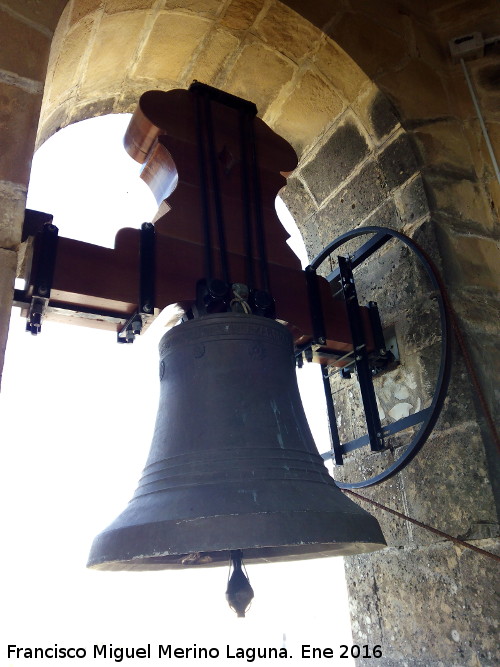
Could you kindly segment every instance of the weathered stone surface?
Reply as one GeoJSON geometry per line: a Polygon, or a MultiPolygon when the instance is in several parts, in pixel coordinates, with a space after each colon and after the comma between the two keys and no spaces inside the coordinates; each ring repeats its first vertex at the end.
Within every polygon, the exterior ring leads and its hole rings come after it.
{"type": "Polygon", "coordinates": [[[302,18],[301,16],[280,3],[272,3],[265,15],[258,23],[257,32],[265,42],[273,45],[277,50],[291,58],[292,60],[297,61],[313,49],[321,34],[319,30],[302,18]]]}
{"type": "Polygon", "coordinates": [[[233,30],[246,30],[253,24],[257,16],[262,9],[263,5],[262,0],[231,0],[233,1],[229,4],[220,20],[221,25],[233,30]]]}
{"type": "Polygon", "coordinates": [[[461,226],[479,234],[490,232],[495,222],[495,217],[484,195],[482,185],[475,180],[471,180],[461,172],[448,172],[444,170],[427,170],[423,175],[426,188],[432,210],[448,216],[455,226],[461,226]]]}
{"type": "MultiPolygon", "coordinates": [[[[356,451],[356,455],[345,458],[343,466],[336,466],[334,470],[336,480],[347,482],[370,479],[388,469],[401,455],[401,450],[394,454],[389,451],[378,453],[370,452],[369,445],[356,451]]],[[[401,547],[411,545],[411,525],[406,521],[376,507],[369,502],[360,500],[357,496],[348,495],[348,497],[377,518],[381,528],[388,547],[401,547]]],[[[361,489],[354,489],[357,494],[380,503],[392,509],[402,511],[405,505],[402,486],[399,477],[395,476],[375,486],[361,489]]]]}
{"type": "MultiPolygon", "coordinates": [[[[126,70],[122,64],[130,62],[138,46],[140,31],[144,23],[144,14],[140,12],[129,13],[131,14],[106,16],[101,20],[90,56],[86,73],[81,85],[82,94],[88,94],[95,97],[116,89],[120,81],[125,75],[126,70]]],[[[164,60],[168,59],[164,55],[164,60]]]]}
{"type": "Polygon", "coordinates": [[[395,194],[395,200],[400,219],[403,225],[411,225],[423,217],[429,215],[429,205],[422,177],[417,175],[402,186],[395,194]]]}
{"type": "Polygon", "coordinates": [[[70,113],[67,119],[67,125],[86,119],[108,114],[115,112],[115,104],[116,100],[113,96],[108,98],[103,98],[92,102],[88,102],[71,108],[70,113]]]}
{"type": "Polygon", "coordinates": [[[315,0],[315,2],[308,2],[306,3],[302,0],[284,0],[284,3],[299,13],[314,25],[320,28],[324,27],[331,22],[332,19],[345,9],[345,0],[315,0]]]}
{"type": "Polygon", "coordinates": [[[67,96],[79,80],[80,76],[79,66],[88,46],[91,34],[93,24],[91,19],[87,18],[79,22],[72,30],[68,32],[63,41],[52,80],[48,82],[49,86],[45,94],[46,103],[51,106],[61,98],[67,96]]]}
{"type": "Polygon", "coordinates": [[[404,40],[392,31],[384,28],[377,22],[366,16],[352,13],[345,13],[340,20],[329,33],[333,40],[341,46],[367,75],[371,77],[399,64],[407,54],[407,47],[404,40]]]}
{"type": "Polygon", "coordinates": [[[384,4],[383,11],[380,11],[380,6],[370,0],[355,0],[352,6],[355,11],[362,13],[378,24],[390,31],[404,38],[408,38],[408,23],[406,14],[398,0],[387,0],[384,4]]]}
{"type": "MultiPolygon", "coordinates": [[[[433,434],[413,461],[401,473],[404,486],[408,515],[456,537],[465,536],[480,523],[490,524],[493,536],[498,536],[498,519],[489,482],[488,471],[478,427],[472,422],[464,426],[458,426],[447,432],[433,434]],[[467,497],[467,503],[460,502],[463,497],[467,497]]],[[[414,525],[413,531],[415,543],[422,545],[441,540],[442,538],[414,525]]]]}
{"type": "Polygon", "coordinates": [[[26,198],[26,189],[15,185],[11,183],[0,183],[0,209],[1,213],[0,222],[0,247],[7,249],[15,249],[21,240],[21,236],[26,198]]]}
{"type": "Polygon", "coordinates": [[[291,80],[295,69],[290,62],[272,50],[257,42],[253,42],[245,46],[233,67],[223,88],[233,94],[253,101],[257,106],[260,115],[264,114],[271,101],[279,94],[286,83],[291,80]],[[261,76],[264,71],[266,76],[261,76]]]}
{"type": "Polygon", "coordinates": [[[297,221],[301,221],[308,217],[318,210],[311,195],[299,178],[293,177],[288,179],[285,188],[281,190],[280,195],[292,216],[297,221]]]}
{"type": "Polygon", "coordinates": [[[444,168],[458,170],[467,170],[470,176],[473,176],[470,169],[472,158],[470,147],[464,136],[463,125],[455,119],[447,119],[419,127],[413,134],[423,165],[439,165],[444,168]]]}
{"type": "Polygon", "coordinates": [[[328,203],[321,212],[321,216],[329,219],[336,224],[337,228],[341,227],[345,231],[357,226],[367,218],[370,213],[380,205],[386,196],[383,175],[376,161],[370,160],[328,203]]]}
{"type": "Polygon", "coordinates": [[[106,14],[111,14],[119,12],[126,11],[144,9],[148,9],[152,7],[155,1],[156,0],[106,0],[104,8],[106,14]]]}
{"type": "Polygon", "coordinates": [[[191,72],[192,78],[202,82],[214,85],[216,78],[223,70],[231,55],[235,52],[239,45],[239,40],[231,33],[224,30],[220,30],[216,29],[210,34],[205,51],[202,56],[197,59],[191,72]]]}
{"type": "Polygon", "coordinates": [[[381,168],[386,186],[391,190],[403,184],[417,171],[418,167],[413,147],[407,135],[401,134],[385,147],[378,157],[378,161],[381,168]]]}
{"type": "Polygon", "coordinates": [[[358,164],[364,160],[370,151],[365,136],[349,117],[346,122],[337,127],[326,142],[318,152],[315,158],[302,169],[302,174],[315,198],[320,203],[346,179],[358,164]]]}
{"type": "Polygon", "coordinates": [[[451,229],[441,226],[440,241],[440,247],[447,261],[447,266],[449,273],[449,280],[461,286],[480,287],[496,291],[499,283],[499,273],[498,269],[500,257],[500,249],[498,240],[492,238],[455,233],[451,229]]]}
{"type": "Polygon", "coordinates": [[[317,51],[312,57],[314,63],[318,69],[333,85],[336,91],[340,95],[346,100],[350,102],[356,98],[362,89],[368,82],[368,78],[361,68],[334,42],[330,38],[321,43],[317,51]]]}
{"type": "Polygon", "coordinates": [[[12,303],[12,298],[17,265],[17,253],[13,251],[0,248],[0,383],[1,381],[1,372],[3,367],[5,350],[8,332],[8,328],[12,303]]]}
{"type": "Polygon", "coordinates": [[[50,30],[54,30],[60,15],[68,0],[51,0],[47,1],[35,0],[7,0],[3,0],[2,4],[10,8],[27,19],[50,30]]]}
{"type": "Polygon", "coordinates": [[[23,22],[13,17],[7,12],[0,9],[0,25],[2,25],[2,43],[0,51],[0,68],[7,71],[29,79],[44,81],[50,46],[50,38],[23,22]],[[29,44],[31,48],[24,48],[20,46],[29,44]]]}
{"type": "Polygon", "coordinates": [[[0,144],[2,148],[0,152],[0,181],[8,181],[26,186],[28,182],[39,111],[41,103],[41,94],[31,94],[22,89],[15,86],[0,82],[0,144]]]}
{"type": "Polygon", "coordinates": [[[273,128],[279,134],[283,136],[292,144],[299,154],[306,147],[313,143],[316,138],[324,129],[343,109],[343,105],[340,99],[326,82],[312,70],[306,70],[295,84],[293,91],[283,104],[278,118],[273,124],[273,128]],[[307,118],[307,123],[304,123],[304,118],[307,118]]]}
{"type": "Polygon", "coordinates": [[[157,18],[135,69],[136,76],[154,79],[176,81],[189,64],[192,57],[198,48],[201,41],[207,33],[211,24],[208,20],[200,17],[168,12],[163,12],[157,18]],[[167,43],[175,44],[175,48],[169,49],[167,43]]]}
{"type": "MultiPolygon", "coordinates": [[[[488,16],[494,6],[491,0],[475,0],[474,7],[473,17],[471,17],[470,6],[468,0],[459,0],[449,3],[441,3],[434,7],[429,7],[428,11],[431,18],[439,25],[443,27],[450,24],[454,26],[458,25],[463,26],[465,22],[469,22],[469,25],[473,25],[471,18],[474,18],[477,22],[481,16],[488,16]]],[[[471,28],[466,27],[462,34],[466,34],[471,28]]]]}
{"type": "Polygon", "coordinates": [[[67,125],[67,110],[65,105],[56,106],[54,111],[51,114],[46,107],[44,116],[40,118],[40,123],[39,130],[37,135],[35,149],[36,149],[41,145],[51,136],[56,132],[67,125]]]}
{"type": "Polygon", "coordinates": [[[76,0],[72,5],[72,9],[69,18],[70,26],[77,22],[85,16],[103,7],[104,3],[104,0],[76,0]]]}
{"type": "Polygon", "coordinates": [[[166,0],[164,7],[166,9],[189,11],[199,16],[213,17],[217,15],[221,8],[221,3],[217,0],[166,0]]]}
{"type": "MultiPolygon", "coordinates": [[[[495,625],[495,614],[490,603],[486,610],[486,618],[480,618],[478,612],[483,596],[491,601],[491,582],[495,581],[496,562],[472,553],[467,553],[467,565],[463,566],[464,551],[446,542],[420,549],[387,549],[368,556],[348,557],[345,562],[353,623],[353,643],[382,645],[384,666],[433,667],[457,667],[465,665],[492,667],[498,660],[498,646],[493,635],[483,642],[483,633],[490,634],[495,625]],[[473,622],[467,605],[471,589],[475,592],[474,617],[473,622]],[[469,561],[472,567],[467,571],[469,561]]],[[[498,552],[498,548],[492,541],[485,541],[484,546],[498,552]]]]}
{"type": "Polygon", "coordinates": [[[379,90],[369,107],[369,116],[374,133],[377,139],[380,139],[394,130],[399,123],[399,117],[394,105],[379,90]]]}
{"type": "Polygon", "coordinates": [[[379,84],[384,92],[388,94],[392,100],[397,100],[397,109],[403,120],[446,118],[450,112],[447,95],[440,76],[433,68],[419,60],[411,59],[402,69],[381,75],[378,79],[379,84]],[[419,94],[414,93],[418,90],[419,94]]]}

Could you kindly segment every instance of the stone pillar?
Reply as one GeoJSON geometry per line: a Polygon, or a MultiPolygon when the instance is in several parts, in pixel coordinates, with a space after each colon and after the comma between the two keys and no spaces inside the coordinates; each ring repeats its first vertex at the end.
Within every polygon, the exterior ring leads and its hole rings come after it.
{"type": "Polygon", "coordinates": [[[0,5],[1,45],[0,52],[0,144],[3,148],[0,152],[0,377],[3,363],[12,299],[12,290],[16,274],[17,254],[20,242],[31,162],[33,153],[51,40],[53,29],[66,0],[53,0],[43,3],[36,3],[29,0],[4,0],[0,5]]]}

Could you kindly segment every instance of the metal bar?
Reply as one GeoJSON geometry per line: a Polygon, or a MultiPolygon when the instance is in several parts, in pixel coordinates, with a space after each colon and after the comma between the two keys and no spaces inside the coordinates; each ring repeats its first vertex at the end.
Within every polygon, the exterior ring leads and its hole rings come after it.
{"type": "MultiPolygon", "coordinates": [[[[393,238],[390,234],[377,233],[368,241],[359,248],[350,256],[351,268],[354,269],[366,260],[370,256],[393,238]]],[[[327,280],[331,283],[340,280],[340,270],[338,267],[327,276],[327,280]]]]}
{"type": "Polygon", "coordinates": [[[140,245],[140,256],[139,269],[140,273],[139,296],[139,311],[149,315],[153,313],[155,305],[155,226],[151,223],[145,223],[141,226],[140,245]]]}
{"type": "Polygon", "coordinates": [[[57,253],[58,235],[58,228],[50,222],[43,225],[38,248],[36,252],[36,259],[35,270],[33,278],[33,296],[38,296],[48,298],[51,290],[57,253]]]}
{"type": "Polygon", "coordinates": [[[314,268],[307,266],[304,272],[306,280],[310,313],[313,330],[314,341],[322,346],[326,341],[325,331],[325,327],[317,274],[314,268]]]}
{"type": "Polygon", "coordinates": [[[249,124],[249,135],[251,167],[251,174],[253,187],[254,201],[254,209],[257,241],[260,259],[261,278],[262,282],[262,288],[265,292],[270,293],[269,269],[268,269],[266,245],[265,240],[260,178],[254,123],[249,124]]]}
{"type": "Polygon", "coordinates": [[[342,447],[340,442],[336,418],[334,405],[328,371],[327,367],[323,365],[322,370],[323,384],[327,408],[327,412],[329,421],[331,444],[331,456],[334,460],[336,465],[343,465],[342,447]]]}
{"type": "MultiPolygon", "coordinates": [[[[397,434],[424,421],[428,416],[430,412],[430,406],[418,412],[401,419],[386,426],[382,427],[382,433],[384,437],[397,434]]],[[[350,452],[369,444],[369,436],[366,434],[358,438],[347,442],[341,445],[341,453],[345,455],[350,452]]],[[[330,451],[321,455],[324,460],[332,457],[332,452],[330,451]]]]}
{"type": "Polygon", "coordinates": [[[253,290],[255,285],[255,279],[253,263],[252,224],[251,203],[249,181],[249,167],[248,162],[249,158],[248,151],[248,123],[249,115],[241,108],[239,115],[240,142],[241,162],[242,210],[244,230],[244,240],[246,257],[245,261],[246,265],[246,279],[249,290],[253,290]]]}
{"type": "Polygon", "coordinates": [[[215,211],[216,226],[219,245],[219,251],[222,275],[222,278],[228,286],[230,283],[229,270],[226,241],[225,236],[225,227],[223,209],[221,198],[219,178],[219,164],[216,153],[213,122],[212,116],[211,101],[209,97],[205,95],[204,99],[206,128],[208,140],[208,145],[210,168],[210,172],[213,188],[213,196],[215,211]]]}
{"type": "Polygon", "coordinates": [[[378,308],[377,303],[373,301],[368,302],[369,316],[374,342],[375,348],[378,354],[384,356],[386,355],[386,348],[382,325],[378,308]]]}
{"type": "Polygon", "coordinates": [[[204,131],[202,101],[201,96],[204,92],[197,89],[195,91],[196,127],[200,188],[200,193],[202,213],[202,229],[204,245],[205,280],[210,284],[213,274],[213,264],[211,244],[211,227],[209,201],[207,181],[208,177],[204,141],[204,131]]]}
{"type": "Polygon", "coordinates": [[[365,415],[370,444],[372,451],[381,451],[384,447],[382,432],[373,384],[372,375],[369,365],[362,320],[360,316],[359,305],[350,260],[339,255],[338,260],[340,273],[353,345],[356,368],[365,415]]]}

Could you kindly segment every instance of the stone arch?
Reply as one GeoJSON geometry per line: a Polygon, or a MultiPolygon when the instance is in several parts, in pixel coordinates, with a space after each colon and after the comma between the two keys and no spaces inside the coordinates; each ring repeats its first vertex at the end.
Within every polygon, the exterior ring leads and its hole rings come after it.
{"type": "MultiPolygon", "coordinates": [[[[146,89],[187,87],[195,78],[256,102],[261,117],[294,146],[301,160],[299,170],[284,195],[306,238],[315,239],[309,250],[314,255],[331,237],[332,227],[323,223],[321,213],[329,196],[361,168],[360,180],[370,179],[371,201],[365,200],[352,216],[352,203],[345,225],[357,225],[388,199],[394,200],[394,190],[416,176],[418,166],[413,147],[405,137],[394,106],[355,61],[320,28],[282,2],[205,2],[134,0],[128,2],[73,0],[65,8],[54,36],[39,130],[39,142],[68,123],[104,113],[133,111],[140,94],[146,89]],[[404,173],[395,175],[396,161],[403,157],[404,173]]],[[[399,38],[396,47],[391,43],[373,69],[370,59],[359,57],[371,73],[380,71],[388,59],[402,57],[399,38]]],[[[406,225],[410,216],[394,208],[391,225],[406,225]]],[[[418,191],[420,206],[424,206],[425,198],[421,184],[411,186],[418,191]]]]}

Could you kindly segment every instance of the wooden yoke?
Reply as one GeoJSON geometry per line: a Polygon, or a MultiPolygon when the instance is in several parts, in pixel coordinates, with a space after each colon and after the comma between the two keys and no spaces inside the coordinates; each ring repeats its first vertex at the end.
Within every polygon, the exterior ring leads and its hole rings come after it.
{"type": "MultiPolygon", "coordinates": [[[[176,302],[189,314],[200,307],[200,296],[205,305],[221,285],[226,286],[232,299],[234,284],[248,287],[250,300],[270,296],[274,302],[271,315],[291,328],[297,346],[305,346],[314,341],[322,361],[334,362],[344,352],[353,350],[344,302],[332,299],[330,286],[325,279],[318,277],[316,283],[317,300],[322,310],[324,338],[318,341],[310,310],[311,289],[296,257],[286,242],[287,235],[276,214],[275,198],[286,182],[286,177],[297,166],[297,158],[291,146],[258,118],[254,104],[196,82],[189,90],[150,91],[142,95],[124,138],[126,151],[143,166],[141,177],[154,193],[160,207],[154,221],[154,253],[149,264],[153,303],[148,304],[151,315],[176,302]]],[[[140,261],[141,230],[126,228],[117,233],[114,250],[59,237],[46,318],[71,315],[77,323],[120,330],[134,313],[147,313],[140,301],[140,282],[145,270],[144,260],[140,261]]],[[[368,350],[374,348],[367,309],[360,308],[368,350]]],[[[16,291],[16,302],[27,304],[27,298],[36,297],[33,278],[23,300],[16,291]]],[[[217,295],[209,305],[210,311],[217,310],[217,295]]]]}

